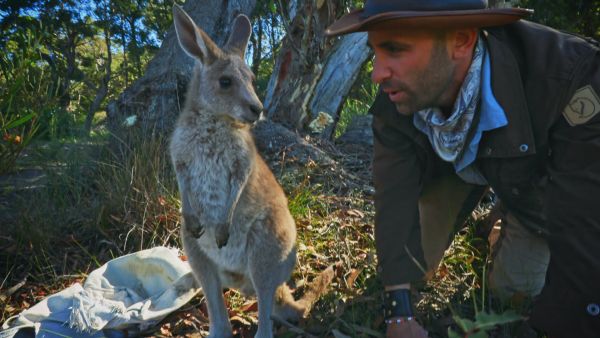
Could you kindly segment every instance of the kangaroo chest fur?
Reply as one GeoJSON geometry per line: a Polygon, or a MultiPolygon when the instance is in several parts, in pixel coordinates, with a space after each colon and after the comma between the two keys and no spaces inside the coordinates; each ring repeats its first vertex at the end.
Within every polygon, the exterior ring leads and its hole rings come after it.
{"type": "MultiPolygon", "coordinates": [[[[240,128],[228,119],[210,116],[205,118],[197,114],[187,114],[179,120],[171,142],[171,153],[177,176],[183,203],[183,211],[194,214],[206,228],[205,234],[198,240],[204,244],[202,248],[209,252],[215,242],[210,239],[216,235],[211,227],[211,223],[226,222],[231,222],[232,241],[241,240],[247,231],[244,227],[243,220],[236,214],[236,210],[228,210],[235,193],[236,185],[245,180],[251,175],[254,168],[254,145],[249,131],[247,127],[240,128]]],[[[243,194],[245,187],[241,187],[239,194],[243,194]]],[[[242,246],[244,243],[234,243],[242,246]]]]}

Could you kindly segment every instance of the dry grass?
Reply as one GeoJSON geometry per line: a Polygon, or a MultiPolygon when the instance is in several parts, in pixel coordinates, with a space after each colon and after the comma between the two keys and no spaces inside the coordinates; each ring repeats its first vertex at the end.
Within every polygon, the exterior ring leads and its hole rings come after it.
{"type": "MultiPolygon", "coordinates": [[[[37,160],[30,157],[28,165],[39,165],[46,175],[45,184],[35,189],[16,191],[5,190],[0,251],[0,323],[37,302],[77,281],[82,281],[89,272],[114,257],[157,245],[178,246],[179,208],[175,182],[164,148],[164,140],[148,140],[141,137],[136,149],[115,155],[103,144],[67,145],[62,144],[41,148],[37,160]]],[[[297,295],[325,268],[334,264],[336,275],[329,292],[317,302],[309,318],[299,324],[280,323],[276,332],[279,337],[315,336],[324,337],[383,337],[384,327],[380,306],[381,285],[376,273],[373,228],[374,213],[369,165],[370,148],[356,148],[347,153],[339,149],[331,153],[338,165],[324,168],[312,163],[301,165],[280,155],[267,158],[288,196],[290,208],[298,227],[298,263],[290,281],[297,295]]],[[[472,223],[455,241],[435,278],[423,288],[425,297],[418,307],[433,337],[443,337],[449,326],[453,325],[452,314],[471,319],[474,309],[491,307],[489,297],[482,288],[487,262],[486,242],[475,238],[472,223]]],[[[183,336],[192,337],[208,330],[207,315],[204,300],[199,297],[169,317],[150,335],[160,337],[183,336]]],[[[227,294],[232,321],[239,337],[251,337],[256,330],[257,316],[255,301],[230,290],[227,294]]]]}

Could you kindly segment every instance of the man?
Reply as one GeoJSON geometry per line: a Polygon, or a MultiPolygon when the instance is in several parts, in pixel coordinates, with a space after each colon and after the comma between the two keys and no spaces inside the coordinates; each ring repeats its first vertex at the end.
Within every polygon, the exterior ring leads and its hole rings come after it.
{"type": "Polygon", "coordinates": [[[380,271],[385,287],[385,311],[388,337],[426,337],[426,333],[413,316],[409,285],[423,279],[426,271],[436,268],[452,232],[473,209],[485,188],[491,187],[508,212],[503,224],[503,240],[495,258],[491,280],[500,293],[525,292],[536,296],[529,322],[550,337],[600,337],[600,51],[592,42],[523,20],[532,11],[516,8],[488,9],[482,0],[439,1],[433,0],[366,0],[364,8],[345,15],[328,28],[327,33],[332,36],[367,30],[369,43],[374,52],[372,80],[381,87],[373,107],[375,204],[376,208],[376,242],[380,271]]]}

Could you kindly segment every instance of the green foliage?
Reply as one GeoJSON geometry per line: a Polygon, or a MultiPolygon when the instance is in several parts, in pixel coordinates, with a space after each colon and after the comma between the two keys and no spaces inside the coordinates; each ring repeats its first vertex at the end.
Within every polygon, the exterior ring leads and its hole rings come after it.
{"type": "MultiPolygon", "coordinates": [[[[106,147],[106,137],[84,142],[62,141],[38,142],[27,160],[29,166],[41,168],[39,183],[11,199],[9,209],[1,212],[12,214],[11,220],[4,221],[5,231],[15,243],[15,251],[21,253],[14,257],[15,261],[46,251],[53,251],[53,246],[59,243],[87,250],[95,260],[105,261],[111,258],[107,249],[118,255],[160,245],[178,246],[179,208],[175,177],[171,170],[169,160],[165,153],[165,142],[161,139],[139,141],[139,147],[124,153],[118,153],[106,147]]],[[[60,252],[57,257],[51,256],[54,265],[62,259],[60,252]]],[[[4,191],[0,197],[8,192],[4,191]]]]}
{"type": "Polygon", "coordinates": [[[553,1],[535,0],[520,0],[517,4],[521,7],[534,9],[534,13],[531,20],[559,29],[600,40],[600,2],[587,0],[557,0],[553,1]]]}
{"type": "Polygon", "coordinates": [[[39,51],[40,45],[39,28],[31,18],[24,18],[23,23],[31,24],[27,29],[17,32],[5,41],[4,53],[0,53],[0,134],[3,138],[0,142],[0,174],[6,173],[14,168],[17,158],[23,150],[30,142],[37,131],[39,126],[39,112],[51,106],[56,102],[50,93],[52,86],[42,70],[37,65],[42,62],[39,51]]]}
{"type": "MultiPolygon", "coordinates": [[[[121,235],[126,232],[125,240],[120,244],[125,252],[146,248],[158,245],[168,245],[177,246],[179,219],[179,202],[176,181],[169,158],[166,154],[167,138],[149,138],[141,134],[136,130],[132,130],[131,136],[135,138],[136,148],[117,152],[113,150],[107,151],[97,163],[96,181],[97,193],[103,201],[103,208],[101,217],[106,219],[106,232],[115,231],[121,235]]],[[[110,238],[117,238],[113,234],[110,238]]]]}
{"type": "Polygon", "coordinates": [[[260,66],[256,75],[256,82],[255,80],[256,91],[260,98],[265,96],[269,81],[272,74],[272,70],[274,66],[274,60],[268,58],[260,60],[260,66]]]}
{"type": "Polygon", "coordinates": [[[448,331],[448,336],[451,338],[488,338],[488,332],[498,326],[507,324],[522,320],[524,318],[511,310],[508,310],[500,314],[497,314],[493,312],[477,312],[474,320],[465,319],[458,316],[452,316],[461,330],[461,335],[449,328],[448,331]]]}
{"type": "Polygon", "coordinates": [[[296,218],[305,217],[317,213],[321,215],[326,214],[326,207],[322,200],[319,199],[319,191],[323,188],[318,184],[310,184],[310,176],[306,175],[301,182],[296,182],[298,178],[293,175],[282,176],[282,183],[290,190],[288,194],[288,207],[293,217],[296,218]]]}
{"type": "Polygon", "coordinates": [[[171,23],[171,8],[174,0],[101,0],[94,3],[90,0],[77,1],[38,0],[0,2],[0,65],[2,72],[0,79],[0,112],[5,120],[13,119],[15,114],[23,116],[34,112],[36,122],[39,126],[37,136],[50,140],[78,135],[80,127],[100,87],[101,82],[106,73],[106,63],[112,58],[110,80],[107,93],[100,107],[101,110],[109,99],[113,99],[142,74],[148,61],[152,58],[171,23]],[[110,42],[110,49],[105,39],[107,34],[110,42]]]}
{"type": "Polygon", "coordinates": [[[94,190],[90,184],[91,179],[92,151],[92,144],[69,143],[53,141],[45,143],[42,147],[37,141],[35,149],[31,149],[26,163],[30,167],[40,168],[40,173],[34,184],[30,184],[26,190],[19,194],[10,202],[11,208],[1,212],[13,215],[15,221],[6,223],[8,233],[13,234],[18,248],[24,250],[28,247],[33,251],[52,250],[52,243],[59,242],[69,235],[79,233],[86,233],[94,226],[97,201],[94,197],[94,190]]]}
{"type": "Polygon", "coordinates": [[[2,135],[2,139],[0,141],[0,175],[2,175],[12,171],[15,166],[17,159],[23,150],[30,142],[37,127],[32,120],[35,114],[31,113],[21,117],[0,114],[0,135],[2,135]]]}
{"type": "Polygon", "coordinates": [[[377,94],[378,89],[378,85],[374,84],[370,79],[370,74],[372,71],[372,62],[367,62],[363,67],[355,83],[348,96],[340,113],[340,117],[335,129],[334,138],[341,136],[344,133],[351,122],[354,116],[366,115],[377,94]]]}

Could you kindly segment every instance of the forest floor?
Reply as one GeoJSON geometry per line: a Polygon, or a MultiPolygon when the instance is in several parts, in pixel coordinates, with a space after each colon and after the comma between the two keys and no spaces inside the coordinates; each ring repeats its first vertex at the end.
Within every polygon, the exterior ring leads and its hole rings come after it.
{"type": "MultiPolygon", "coordinates": [[[[48,296],[86,278],[87,274],[112,258],[157,245],[178,246],[179,206],[174,182],[168,169],[165,177],[157,172],[170,166],[163,150],[148,144],[139,152],[118,163],[107,160],[104,141],[38,144],[20,161],[20,170],[11,177],[0,177],[0,320],[0,324],[48,296]]],[[[334,277],[327,293],[316,302],[309,316],[298,323],[275,323],[277,337],[384,337],[384,325],[381,310],[381,282],[377,276],[373,228],[374,213],[371,174],[371,145],[358,143],[332,144],[316,143],[334,161],[326,164],[289,157],[284,150],[263,154],[288,196],[290,210],[296,221],[298,236],[298,260],[289,284],[298,298],[317,275],[333,266],[334,277]]],[[[422,297],[418,307],[420,318],[432,337],[447,337],[449,328],[465,336],[481,338],[477,313],[488,313],[495,321],[494,314],[507,309],[494,301],[485,287],[485,272],[488,265],[488,240],[477,233],[477,226],[489,213],[485,205],[479,208],[456,237],[434,277],[420,289],[422,297]],[[465,329],[465,320],[474,324],[465,329]]],[[[200,295],[143,335],[155,337],[201,337],[209,333],[205,299],[200,295]]],[[[236,337],[252,337],[257,328],[257,308],[255,299],[245,298],[234,290],[227,290],[225,294],[236,337]]],[[[490,337],[512,337],[517,323],[487,330],[490,337]]]]}

